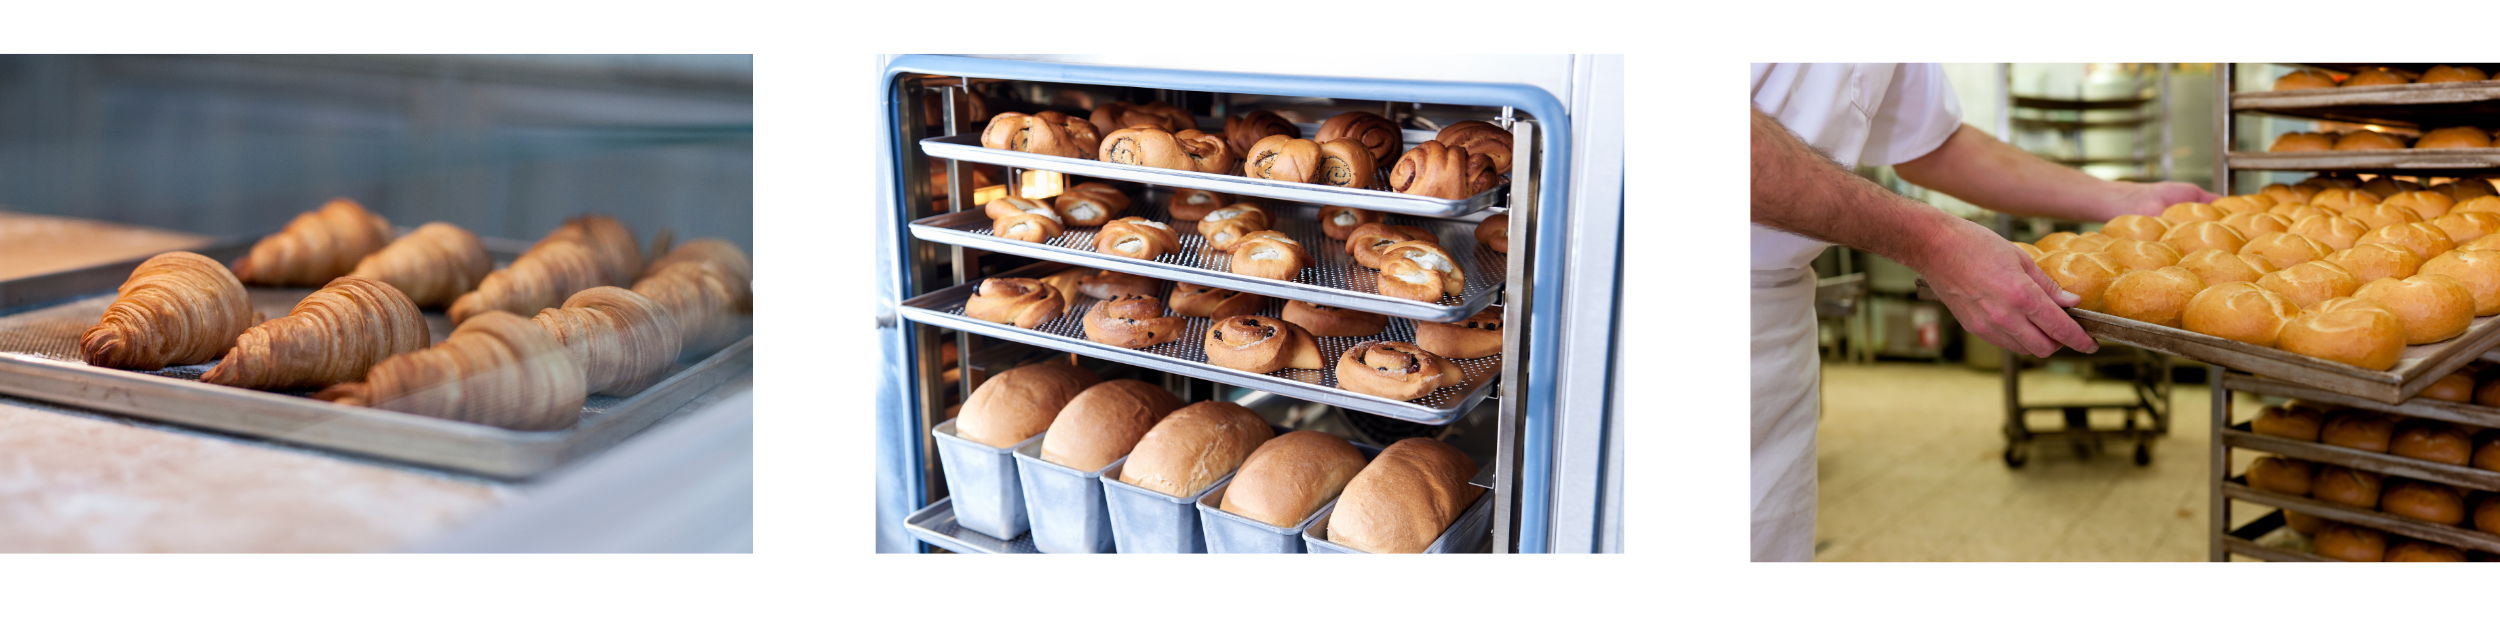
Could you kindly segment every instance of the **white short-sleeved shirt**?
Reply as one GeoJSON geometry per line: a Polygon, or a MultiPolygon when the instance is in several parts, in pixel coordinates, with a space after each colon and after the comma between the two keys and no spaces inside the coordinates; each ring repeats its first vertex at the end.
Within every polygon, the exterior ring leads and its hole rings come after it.
{"type": "MultiPolygon", "coordinates": [[[[1938,148],[1960,125],[1961,111],[1940,64],[1752,64],[1752,105],[1778,120],[1801,139],[1846,166],[1891,165],[1916,159],[1938,148]]],[[[1751,247],[1752,270],[1791,269],[1809,265],[1828,243],[1753,224],[1751,247]]]]}

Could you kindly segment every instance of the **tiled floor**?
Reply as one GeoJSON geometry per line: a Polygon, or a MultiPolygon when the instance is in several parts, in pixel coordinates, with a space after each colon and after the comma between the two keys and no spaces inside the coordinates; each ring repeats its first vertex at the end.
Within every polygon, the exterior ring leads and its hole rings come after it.
{"type": "MultiPolygon", "coordinates": [[[[2002,383],[1999,372],[1954,365],[1883,363],[1871,365],[1827,364],[1823,370],[1824,412],[1820,432],[1819,468],[1818,561],[2204,561],[2207,557],[2209,394],[2202,385],[2176,385],[2171,433],[2155,441],[2149,467],[2132,463],[2132,446],[2114,439],[2098,454],[2084,458],[2061,439],[2035,442],[2027,466],[2010,470],[2004,463],[2002,383]]],[[[2124,401],[2130,394],[2124,382],[2085,382],[2079,375],[2030,370],[2023,377],[2025,402],[2124,401]]],[[[2034,429],[2063,427],[2054,413],[2033,413],[2034,429]]],[[[2094,414],[2096,427],[2115,427],[2121,417],[2113,410],[2094,414]]],[[[2235,410],[2253,414],[2256,404],[2242,400],[2235,410]]]]}

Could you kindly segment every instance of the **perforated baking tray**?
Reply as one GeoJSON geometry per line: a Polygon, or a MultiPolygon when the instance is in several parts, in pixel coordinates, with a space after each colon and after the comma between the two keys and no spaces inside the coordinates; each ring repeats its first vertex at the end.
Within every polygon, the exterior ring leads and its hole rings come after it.
{"type": "MultiPolygon", "coordinates": [[[[1272,393],[1337,406],[1344,409],[1433,425],[1452,423],[1487,396],[1501,368],[1502,356],[1452,360],[1468,377],[1459,385],[1440,389],[1416,400],[1402,402],[1336,388],[1334,366],[1344,351],[1365,340],[1413,341],[1413,322],[1392,317],[1383,333],[1370,337],[1315,337],[1326,366],[1319,370],[1287,369],[1262,375],[1211,365],[1206,362],[1202,336],[1214,319],[1184,316],[1188,323],[1179,340],[1134,350],[1098,343],[1085,338],[1081,318],[1097,300],[1079,295],[1073,307],[1051,322],[1030,329],[978,320],[963,315],[965,301],[979,288],[977,282],[950,287],[903,302],[902,314],[911,321],[957,329],[1272,393]]],[[[1052,262],[1007,272],[999,277],[1039,277],[1067,267],[1052,262]]],[[[1283,302],[1274,302],[1260,314],[1277,317],[1283,302]]]]}
{"type": "MultiPolygon", "coordinates": [[[[919,143],[927,156],[1100,178],[1204,190],[1264,198],[1360,208],[1400,214],[1430,217],[1451,217],[1464,215],[1502,204],[1510,189],[1507,183],[1460,200],[1397,193],[1381,189],[1355,189],[1313,184],[1272,181],[1227,174],[1214,174],[1117,164],[1108,162],[983,148],[978,131],[956,135],[924,139],[919,143]]],[[[1420,143],[1410,131],[1408,146],[1420,143]]],[[[1316,130],[1305,130],[1306,138],[1316,130]]]]}
{"type": "Polygon", "coordinates": [[[1326,238],[1318,220],[1319,205],[1262,202],[1278,218],[1275,228],[1300,242],[1313,258],[1313,265],[1289,282],[1229,273],[1230,254],[1212,250],[1197,230],[1197,221],[1171,221],[1163,206],[1170,191],[1162,189],[1139,190],[1124,187],[1134,200],[1125,216],[1137,216],[1171,225],[1178,234],[1181,250],[1147,262],[1096,252],[1093,241],[1099,227],[1071,227],[1055,238],[1035,244],[991,235],[992,220],[977,209],[919,219],[909,225],[915,237],[926,241],[970,247],[1035,258],[1426,321],[1451,322],[1462,320],[1498,300],[1507,273],[1506,257],[1473,239],[1474,222],[1382,216],[1386,223],[1418,226],[1432,232],[1466,274],[1462,293],[1426,303],[1377,294],[1378,270],[1363,267],[1344,249],[1345,241],[1326,238]]]}
{"type": "MultiPolygon", "coordinates": [[[[572,459],[606,449],[752,366],[752,337],[708,354],[686,354],[663,381],[633,396],[591,395],[585,402],[578,425],[561,431],[529,432],[312,400],[307,392],[283,393],[225,387],[196,381],[216,362],[141,372],[87,366],[77,349],[77,337],[100,318],[137,262],[117,263],[0,283],[12,294],[37,303],[0,310],[0,393],[410,463],[503,478],[521,478],[553,469],[572,459]]],[[[271,319],[280,317],[314,289],[250,287],[253,306],[271,319]]],[[[226,263],[248,249],[248,242],[195,250],[226,263]]],[[[447,337],[453,326],[441,313],[429,311],[425,315],[435,343],[447,337]]],[[[503,262],[527,244],[491,240],[486,247],[503,262]]]]}

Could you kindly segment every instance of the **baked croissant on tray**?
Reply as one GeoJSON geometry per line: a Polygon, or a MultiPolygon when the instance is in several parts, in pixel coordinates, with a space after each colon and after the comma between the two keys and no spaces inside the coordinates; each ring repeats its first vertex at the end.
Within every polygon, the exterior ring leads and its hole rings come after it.
{"type": "Polygon", "coordinates": [[[682,339],[674,318],[658,303],[632,291],[616,287],[595,287],[570,296],[562,307],[543,310],[532,320],[569,349],[575,361],[583,365],[586,392],[623,396],[637,393],[656,383],[680,355],[682,339]]]}
{"type": "Polygon", "coordinates": [[[143,261],[119,288],[119,294],[96,324],[83,331],[77,344],[86,363],[103,367],[146,371],[212,361],[234,345],[238,336],[261,321],[263,316],[254,310],[246,289],[226,267],[206,257],[191,252],[167,252],[143,261]]]}
{"type": "Polygon", "coordinates": [[[256,242],[248,254],[234,261],[233,272],[242,283],[284,286],[319,286],[354,270],[362,258],[383,248],[391,242],[392,230],[387,220],[366,210],[352,199],[335,198],[316,210],[299,214],[281,230],[256,242]]]}
{"type": "Polygon", "coordinates": [[[426,348],[431,344],[430,332],[419,309],[394,287],[372,279],[349,276],[336,279],[297,303],[286,316],[270,320],[246,331],[223,359],[200,378],[204,382],[233,387],[272,390],[323,387],[361,379],[368,369],[389,356],[426,348]]]}
{"type": "Polygon", "coordinates": [[[706,353],[735,340],[740,333],[739,317],[752,311],[752,263],[748,256],[733,244],[717,238],[699,238],[681,244],[653,263],[650,271],[633,285],[632,291],[646,297],[668,311],[679,331],[682,352],[706,353]]]}
{"type": "Polygon", "coordinates": [[[381,281],[395,287],[419,307],[430,308],[446,306],[461,295],[473,290],[493,268],[493,262],[477,237],[466,229],[444,222],[432,222],[424,225],[360,261],[348,275],[381,281]]]}
{"type": "Polygon", "coordinates": [[[524,252],[505,269],[489,273],[473,291],[457,298],[446,312],[455,325],[465,324],[467,319],[492,309],[521,315],[560,305],[568,296],[591,287],[627,285],[643,274],[643,260],[632,232],[614,219],[600,215],[588,215],[571,219],[524,252]]]}
{"type": "Polygon", "coordinates": [[[577,424],[586,395],[584,370],[566,346],[530,320],[499,310],[489,310],[460,325],[444,342],[422,350],[391,356],[368,370],[363,381],[338,384],[314,394],[313,399],[526,431],[560,430],[577,424]]]}

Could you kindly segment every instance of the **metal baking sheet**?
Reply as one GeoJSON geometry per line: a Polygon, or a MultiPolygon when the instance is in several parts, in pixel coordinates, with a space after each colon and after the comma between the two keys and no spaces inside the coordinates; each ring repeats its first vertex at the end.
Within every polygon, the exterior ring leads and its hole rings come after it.
{"type": "Polygon", "coordinates": [[[2253,433],[2250,423],[2241,423],[2223,430],[2222,445],[2308,461],[2319,462],[2385,474],[2452,485],[2473,490],[2500,491],[2500,472],[2474,468],[2466,465],[2453,465],[2382,453],[2253,433]]]}
{"type": "Polygon", "coordinates": [[[956,135],[924,139],[919,143],[927,156],[1102,178],[1284,200],[1360,208],[1400,214],[1430,217],[1457,217],[1501,204],[1508,195],[1509,184],[1499,185],[1461,201],[1370,189],[1355,189],[1303,183],[1280,182],[1226,174],[1214,174],[1117,164],[1100,161],[983,148],[978,131],[956,135]]]}
{"type": "Polygon", "coordinates": [[[1020,535],[1011,540],[1002,540],[959,526],[954,513],[951,498],[943,498],[909,515],[905,521],[906,530],[921,541],[952,552],[974,554],[1041,554],[1034,546],[1029,533],[1020,535]]]}
{"type": "Polygon", "coordinates": [[[1383,216],[1386,223],[1420,226],[1434,233],[1457,265],[1466,269],[1465,287],[1459,296],[1444,296],[1439,302],[1422,302],[1377,294],[1378,270],[1363,267],[1344,249],[1345,241],[1326,238],[1316,216],[1321,207],[1308,204],[1265,205],[1277,218],[1276,229],[1299,241],[1313,258],[1313,266],[1288,282],[1229,273],[1229,253],[1213,251],[1198,233],[1196,221],[1171,221],[1163,206],[1169,191],[1156,190],[1136,196],[1128,214],[1166,223],[1176,229],[1181,250],[1148,262],[1096,252],[1092,241],[1099,228],[1071,226],[1060,236],[1037,244],[990,235],[992,220],[980,211],[967,210],[920,219],[909,224],[915,238],[1152,277],[1427,321],[1450,322],[1463,320],[1497,300],[1507,275],[1506,257],[1473,239],[1474,223],[1383,216]]]}
{"type": "MultiPolygon", "coordinates": [[[[902,314],[909,320],[1016,341],[1336,406],[1344,409],[1433,425],[1452,423],[1487,396],[1501,368],[1502,356],[1452,360],[1468,377],[1461,385],[1439,389],[1417,400],[1401,402],[1336,388],[1334,366],[1344,351],[1365,340],[1413,341],[1413,322],[1392,317],[1384,333],[1371,337],[1314,337],[1327,366],[1320,370],[1286,369],[1262,375],[1207,364],[1201,337],[1214,320],[1190,316],[1181,340],[1134,350],[1098,343],[1085,338],[1081,318],[1097,300],[1079,295],[1073,307],[1054,320],[1031,329],[978,320],[962,315],[965,302],[978,288],[977,282],[946,288],[903,302],[902,314]]],[[[1045,263],[1009,272],[1000,277],[1039,277],[1067,267],[1045,263]]],[[[1283,302],[1273,302],[1261,315],[1277,316],[1283,302]]]]}
{"type": "Polygon", "coordinates": [[[2238,476],[2222,482],[2224,497],[2284,510],[2296,511],[2332,521],[2366,527],[2413,538],[2462,548],[2500,554],[2500,535],[2453,526],[2436,524],[2373,510],[2268,491],[2251,487],[2245,483],[2245,476],[2238,476]]]}
{"type": "MultiPolygon", "coordinates": [[[[2446,401],[2422,397],[2412,397],[2400,403],[2384,403],[2241,373],[2226,373],[2222,381],[2223,388],[2279,397],[2309,400],[2414,417],[2426,418],[2479,427],[2500,428],[2500,408],[2446,401]]],[[[2495,354],[2486,353],[2482,360],[2493,360],[2495,354]]]]}
{"type": "Polygon", "coordinates": [[[2232,111],[2270,114],[2281,116],[2402,127],[2432,127],[2487,124],[2489,119],[2500,114],[2500,83],[2484,82],[2434,83],[2232,93],[2229,98],[2232,111]]]}
{"type": "Polygon", "coordinates": [[[2439,148],[2423,149],[2287,152],[2233,152],[2228,155],[2228,167],[2233,170],[2378,172],[2392,172],[2401,175],[2490,175],[2493,169],[2500,169],[2500,148],[2439,148]]]}
{"type": "MultiPolygon", "coordinates": [[[[216,361],[149,372],[124,371],[86,365],[76,347],[78,336],[100,318],[135,264],[117,263],[9,282],[11,292],[44,302],[0,311],[0,393],[397,461],[502,478],[525,478],[610,447],[752,365],[752,337],[711,353],[685,355],[666,379],[634,396],[591,395],[584,403],[579,424],[563,431],[529,432],[312,400],[307,392],[282,393],[225,387],[197,381],[216,361]]],[[[249,287],[254,307],[270,318],[280,317],[314,289],[249,287]]],[[[434,342],[446,338],[453,326],[437,311],[425,313],[434,342]]],[[[249,247],[214,247],[199,251],[224,263],[249,247]]],[[[514,248],[505,241],[489,250],[514,248]]]]}

